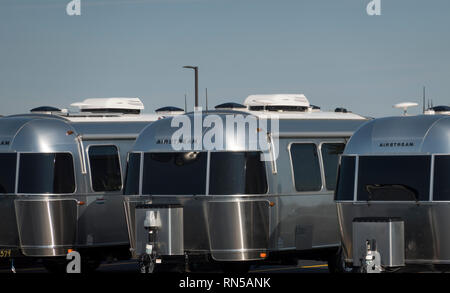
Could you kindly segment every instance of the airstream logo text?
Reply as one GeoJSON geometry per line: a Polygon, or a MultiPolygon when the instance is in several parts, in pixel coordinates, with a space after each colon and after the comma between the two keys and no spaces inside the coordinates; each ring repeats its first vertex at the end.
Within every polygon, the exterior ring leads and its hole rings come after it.
{"type": "Polygon", "coordinates": [[[197,142],[195,141],[197,140],[188,138],[182,139],[178,139],[180,140],[176,141],[171,138],[161,138],[163,139],[158,139],[156,140],[156,144],[169,144],[167,145],[176,144],[193,144],[197,142]]]}
{"type": "Polygon", "coordinates": [[[177,128],[170,138],[157,139],[156,144],[171,144],[172,148],[177,151],[217,151],[228,150],[233,151],[238,150],[261,151],[262,155],[261,160],[266,161],[276,160],[278,156],[278,137],[273,137],[271,133],[278,134],[279,130],[279,123],[278,116],[274,114],[268,119],[251,115],[238,114],[238,113],[224,115],[208,114],[204,115],[200,107],[199,111],[194,112],[193,118],[186,115],[178,115],[173,117],[171,121],[171,127],[177,128]],[[270,121],[270,132],[268,129],[268,121],[270,121]]]}
{"type": "Polygon", "coordinates": [[[379,147],[413,147],[414,145],[414,143],[412,142],[392,142],[388,143],[381,143],[380,142],[379,147]]]}
{"type": "Polygon", "coordinates": [[[5,141],[0,141],[0,145],[9,145],[10,143],[10,141],[4,140],[5,141]]]}

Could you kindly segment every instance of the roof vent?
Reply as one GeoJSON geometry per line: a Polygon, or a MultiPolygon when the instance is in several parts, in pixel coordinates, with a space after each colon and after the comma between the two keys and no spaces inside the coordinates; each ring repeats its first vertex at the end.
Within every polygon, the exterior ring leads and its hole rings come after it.
{"type": "Polygon", "coordinates": [[[334,112],[341,113],[347,113],[349,112],[346,108],[340,107],[336,108],[335,108],[334,112]]]}
{"type": "Polygon", "coordinates": [[[112,113],[135,114],[139,114],[144,108],[143,104],[139,98],[131,98],[116,97],[112,98],[94,98],[86,99],[82,102],[72,103],[71,106],[78,107],[81,112],[104,113],[112,113]]]}
{"type": "Polygon", "coordinates": [[[216,106],[215,107],[216,110],[233,109],[246,109],[247,107],[241,104],[232,102],[226,102],[228,103],[223,103],[216,106]]]}
{"type": "Polygon", "coordinates": [[[176,107],[171,106],[167,106],[165,107],[160,108],[154,111],[157,113],[160,114],[181,114],[185,112],[183,109],[176,107]]]}
{"type": "Polygon", "coordinates": [[[306,111],[310,108],[310,104],[307,98],[302,94],[273,94],[271,95],[251,95],[246,98],[244,102],[244,105],[248,106],[250,110],[257,111],[302,111],[302,112],[306,111]]]}
{"type": "Polygon", "coordinates": [[[432,107],[428,109],[423,113],[425,114],[437,114],[446,115],[450,115],[450,108],[449,106],[441,105],[442,106],[438,106],[432,107]]]}
{"type": "Polygon", "coordinates": [[[37,107],[30,110],[30,112],[34,113],[37,112],[61,112],[61,109],[55,107],[49,106],[39,106],[41,107],[37,107]]]}

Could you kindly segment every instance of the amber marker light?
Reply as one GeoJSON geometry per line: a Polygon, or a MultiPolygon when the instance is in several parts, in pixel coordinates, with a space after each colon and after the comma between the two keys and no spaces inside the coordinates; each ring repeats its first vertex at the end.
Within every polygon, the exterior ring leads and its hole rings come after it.
{"type": "Polygon", "coordinates": [[[267,257],[267,253],[263,252],[261,252],[260,255],[261,258],[266,258],[267,257]]]}
{"type": "Polygon", "coordinates": [[[72,130],[68,130],[66,133],[66,135],[72,135],[74,132],[72,130]]]}
{"type": "Polygon", "coordinates": [[[275,206],[275,202],[269,202],[269,206],[271,207],[275,206]]]}

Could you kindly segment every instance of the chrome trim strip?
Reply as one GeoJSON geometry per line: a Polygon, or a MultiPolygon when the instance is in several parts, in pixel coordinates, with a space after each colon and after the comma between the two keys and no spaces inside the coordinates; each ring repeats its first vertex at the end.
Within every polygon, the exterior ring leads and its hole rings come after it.
{"type": "Polygon", "coordinates": [[[139,195],[142,195],[143,193],[143,176],[144,158],[144,154],[142,151],[140,154],[140,163],[139,167],[140,171],[139,176],[139,195]]]}
{"type": "Polygon", "coordinates": [[[209,150],[207,153],[207,157],[206,174],[206,179],[205,195],[209,195],[209,191],[210,177],[210,169],[211,153],[209,150]]]}
{"type": "Polygon", "coordinates": [[[353,201],[356,202],[357,202],[357,192],[358,184],[359,166],[359,156],[355,156],[355,163],[354,186],[354,192],[353,201]]]}
{"type": "Polygon", "coordinates": [[[348,138],[352,136],[353,132],[300,132],[302,133],[294,132],[284,132],[280,133],[276,133],[272,134],[272,137],[285,138],[322,138],[326,137],[335,138],[348,138]]]}
{"type": "Polygon", "coordinates": [[[251,249],[245,248],[241,248],[243,249],[211,249],[211,252],[236,252],[240,253],[245,252],[262,251],[266,251],[269,249],[267,248],[255,248],[251,249]]]}
{"type": "Polygon", "coordinates": [[[434,191],[434,172],[435,158],[435,154],[432,154],[431,157],[430,177],[429,186],[429,200],[432,201],[433,201],[434,191]]]}
{"type": "Polygon", "coordinates": [[[137,133],[133,133],[131,134],[85,134],[81,135],[81,139],[86,141],[91,140],[136,140],[139,134],[137,133]]]}

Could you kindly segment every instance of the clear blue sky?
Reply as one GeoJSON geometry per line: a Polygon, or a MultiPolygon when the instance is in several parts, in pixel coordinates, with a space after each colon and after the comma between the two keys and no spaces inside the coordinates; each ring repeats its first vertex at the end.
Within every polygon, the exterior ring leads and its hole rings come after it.
{"type": "MultiPolygon", "coordinates": [[[[376,117],[402,113],[391,106],[395,103],[409,101],[421,102],[422,85],[427,87],[428,96],[433,98],[434,104],[450,104],[450,0],[381,0],[382,16],[368,16],[365,9],[370,0],[96,0],[81,0],[81,16],[67,16],[65,9],[70,0],[0,0],[0,115],[23,112],[40,105],[67,107],[70,103],[92,97],[128,96],[141,98],[148,112],[165,105],[184,106],[184,93],[188,95],[190,110],[192,108],[194,92],[192,70],[181,69],[183,65],[199,65],[200,75],[200,99],[204,104],[204,88],[208,88],[210,106],[226,101],[242,102],[248,94],[283,93],[304,93],[312,103],[327,109],[343,106],[362,114],[376,117]]],[[[419,113],[421,106],[410,112],[419,113]]]]}

